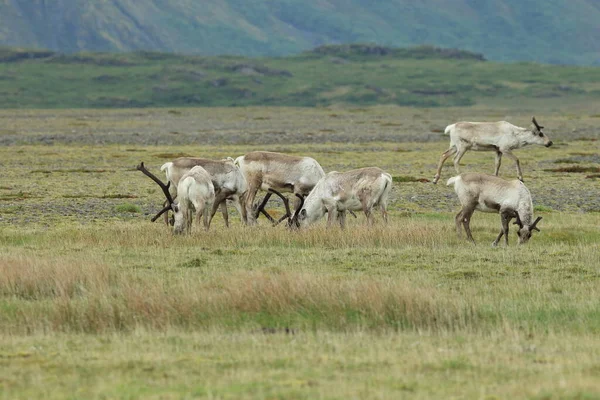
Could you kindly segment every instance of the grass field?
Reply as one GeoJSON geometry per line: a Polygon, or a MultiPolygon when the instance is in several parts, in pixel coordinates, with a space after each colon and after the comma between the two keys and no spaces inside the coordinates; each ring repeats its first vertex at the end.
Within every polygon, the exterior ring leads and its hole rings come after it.
{"type": "Polygon", "coordinates": [[[47,52],[23,52],[13,49],[0,49],[0,108],[60,108],[184,107],[263,106],[328,106],[337,105],[370,106],[381,104],[422,107],[485,106],[523,107],[532,102],[541,110],[553,104],[563,107],[567,104],[599,102],[600,98],[600,68],[594,67],[548,65],[533,63],[502,63],[481,61],[476,54],[455,50],[443,51],[429,47],[402,49],[383,48],[390,54],[378,56],[369,52],[374,48],[357,46],[356,52],[345,47],[329,46],[294,56],[265,58],[252,58],[236,56],[206,57],[147,52],[127,53],[83,53],[71,55],[51,54],[47,52]]]}
{"type": "MultiPolygon", "coordinates": [[[[523,107],[500,109],[470,108],[416,109],[395,107],[298,109],[284,108],[0,111],[0,371],[0,398],[286,398],[480,398],[591,399],[600,397],[600,208],[598,175],[600,118],[591,105],[561,109],[558,104],[541,111],[523,107]],[[394,175],[389,225],[363,226],[364,216],[349,220],[348,230],[326,229],[323,223],[304,231],[291,232],[280,226],[242,227],[236,214],[228,230],[217,215],[209,233],[198,230],[188,237],[173,237],[165,225],[148,221],[162,204],[160,189],[134,168],[142,160],[157,174],[161,164],[177,156],[235,157],[256,148],[313,156],[327,171],[377,165],[394,175]],[[440,133],[447,124],[459,120],[508,120],[523,127],[534,113],[556,145],[550,148],[530,147],[517,151],[542,229],[526,246],[517,246],[513,229],[510,247],[489,247],[499,229],[499,216],[476,213],[472,223],[475,247],[455,236],[453,218],[459,207],[453,191],[442,183],[455,173],[448,162],[439,185],[431,184],[439,154],[447,148],[448,138],[440,133]]],[[[463,171],[493,171],[492,153],[466,153],[463,171]]],[[[506,159],[500,175],[515,178],[514,166],[506,159]]],[[[275,201],[268,206],[273,215],[283,211],[275,201]]]]}

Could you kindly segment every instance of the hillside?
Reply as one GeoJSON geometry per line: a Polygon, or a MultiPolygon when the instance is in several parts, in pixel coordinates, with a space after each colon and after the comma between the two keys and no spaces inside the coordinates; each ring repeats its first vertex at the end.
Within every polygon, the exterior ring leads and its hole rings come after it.
{"type": "Polygon", "coordinates": [[[120,53],[82,53],[66,55],[49,51],[34,51],[0,48],[0,108],[152,107],[175,106],[241,106],[258,105],[325,106],[337,104],[361,105],[390,104],[427,107],[509,103],[533,100],[565,103],[600,100],[600,67],[557,66],[529,63],[505,64],[485,61],[481,55],[464,51],[426,47],[400,49],[363,45],[324,46],[296,56],[280,58],[206,57],[150,52],[120,53]]]}
{"type": "Polygon", "coordinates": [[[130,51],[143,50],[208,55],[280,56],[293,54],[325,44],[353,43],[358,42],[400,47],[427,44],[443,47],[460,48],[484,54],[489,59],[499,61],[529,61],[564,64],[600,65],[600,3],[596,0],[499,0],[495,1],[447,0],[388,0],[375,2],[368,0],[324,0],[307,2],[299,0],[257,0],[250,2],[243,0],[135,0],[88,1],[84,0],[12,0],[0,2],[0,45],[48,49],[68,53],[83,51],[130,51]]]}

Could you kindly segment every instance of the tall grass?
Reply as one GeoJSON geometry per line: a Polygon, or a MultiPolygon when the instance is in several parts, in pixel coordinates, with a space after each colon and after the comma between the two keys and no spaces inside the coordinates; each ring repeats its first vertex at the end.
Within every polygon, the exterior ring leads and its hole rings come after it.
{"type": "MultiPolygon", "coordinates": [[[[54,228],[50,233],[39,230],[7,232],[0,241],[9,251],[0,260],[0,332],[20,334],[42,332],[128,332],[140,329],[164,331],[174,329],[188,330],[219,329],[252,331],[266,329],[351,331],[355,330],[468,333],[521,328],[536,331],[600,331],[597,292],[593,281],[600,256],[593,246],[593,237],[579,234],[573,244],[560,244],[541,234],[527,246],[493,249],[487,245],[473,246],[455,238],[450,215],[438,221],[429,219],[399,218],[389,225],[370,228],[352,220],[348,230],[328,229],[321,226],[298,232],[268,227],[224,229],[215,227],[209,234],[198,232],[188,237],[174,237],[158,224],[120,223],[103,226],[54,228]]],[[[477,234],[494,235],[497,220],[482,218],[475,227],[477,234]]]]}

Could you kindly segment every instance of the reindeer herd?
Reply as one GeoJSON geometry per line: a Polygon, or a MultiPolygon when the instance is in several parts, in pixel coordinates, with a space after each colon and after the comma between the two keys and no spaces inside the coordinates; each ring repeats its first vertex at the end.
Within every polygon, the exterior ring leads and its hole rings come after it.
{"type": "MultiPolygon", "coordinates": [[[[254,225],[261,213],[275,225],[287,220],[288,228],[307,227],[327,214],[328,227],[338,223],[344,229],[347,212],[363,211],[368,225],[374,224],[373,210],[380,208],[384,222],[388,222],[387,203],[392,184],[392,176],[378,167],[368,167],[342,172],[333,171],[326,174],[316,159],[265,151],[254,151],[234,159],[230,157],[221,160],[187,157],[179,158],[160,166],[167,179],[166,184],[146,169],[143,162],[136,167],[159,185],[166,198],[165,206],[151,221],[156,220],[165,213],[165,220],[173,226],[173,233],[191,233],[193,219],[198,226],[202,217],[204,229],[208,230],[217,209],[221,210],[226,226],[229,226],[227,201],[232,202],[244,224],[254,225]],[[264,209],[272,194],[282,198],[286,213],[277,221],[264,209]],[[268,193],[260,203],[254,203],[259,189],[268,193]],[[283,193],[292,193],[294,197],[293,211],[283,193]],[[172,211],[173,217],[169,220],[167,211],[172,211]]],[[[532,143],[550,147],[553,143],[542,131],[534,116],[530,128],[521,128],[504,121],[496,122],[459,122],[448,126],[444,133],[450,135],[450,148],[441,155],[433,183],[438,183],[444,161],[454,154],[454,165],[457,175],[447,180],[447,185],[453,185],[462,207],[454,219],[459,237],[464,227],[468,240],[474,243],[470,228],[470,220],[475,210],[500,214],[502,229],[492,245],[496,246],[504,235],[504,244],[508,245],[509,222],[514,218],[518,227],[518,244],[528,241],[541,218],[533,219],[533,206],[530,192],[524,184],[519,160],[511,151],[532,143]],[[459,173],[459,163],[466,151],[471,149],[477,151],[494,151],[496,155],[494,176],[480,173],[459,173]],[[498,177],[502,154],[515,161],[518,179],[511,182],[498,177]]]]}

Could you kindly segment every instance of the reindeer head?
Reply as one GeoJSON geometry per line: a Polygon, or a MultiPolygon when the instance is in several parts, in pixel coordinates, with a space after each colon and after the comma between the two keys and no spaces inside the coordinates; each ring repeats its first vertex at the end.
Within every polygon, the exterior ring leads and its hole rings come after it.
{"type": "Polygon", "coordinates": [[[157,183],[163,192],[166,198],[166,203],[162,210],[157,213],[151,220],[153,222],[157,220],[162,214],[170,210],[174,211],[174,217],[169,220],[169,225],[174,226],[177,220],[177,215],[179,208],[178,204],[174,202],[172,197],[169,191],[170,183],[165,184],[153,174],[145,168],[143,161],[135,168],[150,178],[156,183],[157,183]]]}
{"type": "Polygon", "coordinates": [[[186,222],[187,217],[184,213],[180,208],[178,203],[174,203],[170,206],[173,212],[174,221],[173,226],[173,233],[177,235],[185,233],[187,220],[186,222]]]}
{"type": "Polygon", "coordinates": [[[519,226],[518,235],[518,244],[523,244],[527,242],[531,237],[534,230],[540,232],[539,228],[537,228],[537,224],[543,217],[539,217],[530,225],[524,225],[521,220],[518,213],[516,215],[516,220],[514,224],[519,226]]]}
{"type": "Polygon", "coordinates": [[[529,140],[529,143],[536,144],[544,145],[545,147],[549,147],[554,143],[541,131],[544,127],[539,125],[534,117],[532,117],[532,124],[530,129],[532,136],[529,140]]]}

